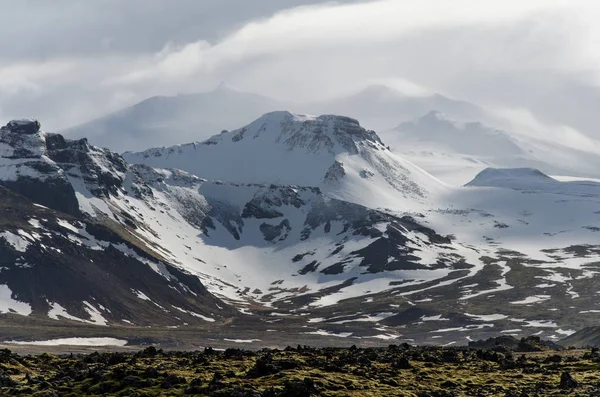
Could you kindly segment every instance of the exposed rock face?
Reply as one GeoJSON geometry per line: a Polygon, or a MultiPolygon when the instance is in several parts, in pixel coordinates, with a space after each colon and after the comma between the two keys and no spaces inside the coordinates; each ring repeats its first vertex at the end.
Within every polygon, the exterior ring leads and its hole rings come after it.
{"type": "Polygon", "coordinates": [[[3,158],[11,159],[28,158],[39,158],[43,155],[44,139],[43,135],[39,130],[39,124],[36,120],[33,124],[24,124],[24,122],[11,121],[5,126],[0,128],[0,134],[1,154],[3,158]]]}
{"type": "Polygon", "coordinates": [[[121,188],[127,165],[120,156],[105,149],[100,149],[89,145],[86,139],[76,140],[69,140],[58,134],[43,133],[40,129],[40,122],[33,120],[10,121],[5,127],[0,128],[0,184],[43,205],[77,216],[80,212],[74,186],[80,184],[81,194],[86,195],[85,189],[92,195],[98,197],[106,197],[117,194],[117,190],[121,188]]]}
{"type": "Polygon", "coordinates": [[[285,206],[291,206],[298,208],[307,203],[301,198],[298,190],[287,186],[276,186],[272,185],[266,192],[257,195],[245,205],[242,214],[243,218],[269,219],[281,217],[283,214],[275,208],[285,206]]]}
{"type": "Polygon", "coordinates": [[[46,136],[39,131],[39,123],[32,121],[27,124],[22,121],[15,121],[0,129],[0,184],[41,204],[71,214],[79,215],[79,209],[74,191],[62,169],[47,156],[46,141],[46,136]]]}
{"type": "Polygon", "coordinates": [[[40,179],[29,177],[22,177],[15,181],[0,181],[0,185],[12,190],[28,198],[34,202],[56,210],[76,216],[81,215],[78,202],[73,188],[69,182],[63,178],[54,177],[50,177],[42,181],[40,179]]]}
{"type": "Polygon", "coordinates": [[[265,240],[269,241],[273,241],[278,238],[282,239],[282,240],[286,238],[288,233],[291,229],[290,223],[286,218],[277,225],[271,225],[264,223],[260,225],[260,230],[263,234],[265,240]]]}
{"type": "Polygon", "coordinates": [[[100,325],[119,324],[153,325],[162,324],[180,324],[182,320],[189,323],[206,321],[230,312],[226,305],[207,291],[198,278],[159,259],[139,241],[130,236],[126,238],[110,228],[86,219],[76,218],[54,210],[33,205],[28,199],[0,186],[0,287],[9,290],[10,300],[0,307],[0,312],[16,313],[59,320],[67,319],[100,325]]]}
{"type": "Polygon", "coordinates": [[[39,132],[41,127],[39,122],[36,120],[22,119],[24,120],[14,120],[8,123],[6,127],[9,130],[14,133],[30,135],[35,134],[39,132]]]}
{"type": "Polygon", "coordinates": [[[334,183],[338,181],[346,175],[345,168],[344,170],[343,164],[338,161],[335,161],[333,165],[331,166],[327,172],[324,177],[324,181],[327,183],[334,183]]]}
{"type": "Polygon", "coordinates": [[[22,314],[79,321],[102,325],[123,322],[136,325],[175,324],[212,321],[228,311],[227,305],[209,293],[196,275],[176,267],[157,252],[137,231],[146,224],[134,218],[136,214],[129,204],[128,194],[148,204],[150,211],[155,210],[154,192],[167,191],[180,206],[179,210],[190,224],[201,223],[206,217],[202,200],[180,191],[180,186],[192,186],[200,179],[181,171],[161,172],[143,166],[130,168],[119,154],[89,145],[87,139],[69,140],[60,135],[42,132],[37,120],[12,121],[0,129],[0,287],[10,291],[9,311],[22,314]],[[104,213],[99,217],[91,203],[101,206],[104,213]]]}
{"type": "Polygon", "coordinates": [[[578,387],[578,383],[568,372],[564,372],[561,374],[560,383],[560,388],[563,389],[573,389],[578,387]]]}
{"type": "Polygon", "coordinates": [[[121,156],[108,150],[95,147],[89,145],[87,139],[69,140],[58,134],[46,134],[46,145],[48,157],[53,161],[70,176],[76,178],[80,177],[92,194],[98,197],[106,197],[116,194],[118,189],[122,187],[123,178],[128,166],[121,156]]]}
{"type": "Polygon", "coordinates": [[[366,179],[371,178],[376,174],[368,170],[364,169],[360,171],[360,177],[366,179]]]}

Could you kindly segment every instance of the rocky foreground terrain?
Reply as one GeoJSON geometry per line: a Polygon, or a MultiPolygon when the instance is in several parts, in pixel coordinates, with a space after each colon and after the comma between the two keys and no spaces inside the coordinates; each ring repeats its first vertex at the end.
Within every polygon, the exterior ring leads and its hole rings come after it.
{"type": "Polygon", "coordinates": [[[167,352],[150,347],[136,353],[117,352],[80,355],[52,355],[48,354],[21,356],[6,350],[0,351],[0,395],[65,396],[98,395],[123,396],[179,396],[184,395],[254,397],[346,396],[417,396],[421,397],[472,396],[600,396],[600,351],[596,348],[589,350],[565,350],[536,337],[522,338],[503,337],[498,339],[470,343],[470,347],[412,347],[407,344],[391,345],[386,348],[318,348],[302,347],[271,350],[250,351],[231,348],[219,351],[210,348],[194,352],[167,352]]]}

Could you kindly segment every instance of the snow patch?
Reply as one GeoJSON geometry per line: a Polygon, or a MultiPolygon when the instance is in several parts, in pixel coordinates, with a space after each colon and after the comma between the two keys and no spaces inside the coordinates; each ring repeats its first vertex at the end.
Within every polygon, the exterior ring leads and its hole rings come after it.
{"type": "Polygon", "coordinates": [[[22,236],[20,232],[18,235],[8,231],[0,233],[0,237],[4,238],[16,251],[24,253],[26,252],[30,242],[22,236]]]}
{"type": "Polygon", "coordinates": [[[225,341],[237,343],[251,343],[263,341],[260,339],[234,339],[224,338],[223,340],[225,341]]]}
{"type": "Polygon", "coordinates": [[[523,305],[527,304],[538,303],[549,299],[552,297],[549,295],[533,295],[535,296],[530,296],[522,300],[518,301],[514,301],[510,302],[510,304],[517,305],[523,305]]]}
{"type": "Polygon", "coordinates": [[[27,303],[18,301],[12,298],[12,292],[7,285],[0,284],[0,313],[15,313],[26,316],[30,315],[32,311],[31,306],[27,303]]]}
{"type": "Polygon", "coordinates": [[[104,326],[108,325],[108,321],[102,316],[101,312],[90,303],[86,301],[83,301],[83,303],[86,307],[84,308],[89,315],[90,315],[91,319],[89,322],[99,325],[103,325],[104,326]]]}
{"type": "Polygon", "coordinates": [[[346,338],[352,335],[354,333],[350,332],[335,333],[320,329],[316,331],[306,332],[303,333],[305,334],[313,335],[326,336],[332,336],[337,337],[346,338]]]}
{"type": "Polygon", "coordinates": [[[125,346],[128,342],[127,340],[105,337],[92,337],[90,338],[74,337],[68,338],[61,338],[42,341],[13,341],[15,340],[4,341],[5,344],[24,345],[47,346],[58,346],[62,345],[75,346],[125,346]]]}

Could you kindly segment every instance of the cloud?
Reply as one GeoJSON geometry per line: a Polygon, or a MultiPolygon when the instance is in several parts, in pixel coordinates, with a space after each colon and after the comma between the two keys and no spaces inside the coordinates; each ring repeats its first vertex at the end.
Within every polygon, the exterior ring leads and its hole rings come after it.
{"type": "Polygon", "coordinates": [[[581,24],[584,15],[592,15],[598,11],[594,3],[554,0],[497,3],[491,8],[488,2],[465,0],[452,2],[424,1],[415,4],[391,0],[381,0],[372,2],[353,4],[331,4],[299,7],[279,12],[268,18],[250,22],[214,44],[202,39],[183,45],[168,44],[142,69],[128,71],[111,79],[114,84],[146,85],[150,82],[162,82],[177,90],[198,88],[188,81],[204,81],[206,76],[217,76],[221,79],[235,80],[236,85],[253,90],[266,90],[279,96],[306,97],[318,86],[329,92],[339,91],[341,86],[364,84],[368,80],[402,79],[416,86],[429,86],[456,96],[481,94],[469,88],[469,75],[489,85],[492,76],[534,71],[541,74],[578,73],[599,68],[595,47],[580,38],[592,36],[594,23],[581,24]]]}
{"type": "Polygon", "coordinates": [[[493,2],[458,0],[452,2],[379,0],[366,2],[323,2],[298,0],[247,2],[236,2],[208,0],[202,2],[182,0],[174,8],[170,2],[156,0],[123,2],[108,0],[103,7],[82,7],[79,2],[64,0],[62,8],[23,6],[22,13],[41,28],[35,34],[23,31],[23,41],[37,44],[31,51],[27,45],[17,50],[0,41],[9,56],[0,61],[0,117],[20,116],[39,117],[51,129],[70,126],[154,95],[208,90],[224,80],[237,88],[300,102],[321,99],[355,91],[368,84],[391,84],[411,95],[424,95],[436,92],[502,109],[526,109],[542,122],[567,125],[599,137],[594,127],[600,120],[597,114],[600,61],[595,45],[600,36],[596,22],[600,6],[590,1],[541,0],[493,2]],[[62,29],[49,29],[62,14],[62,29]],[[51,50],[34,51],[43,44],[51,50]]]}
{"type": "MultiPolygon", "coordinates": [[[[186,78],[195,73],[209,73],[220,67],[249,59],[274,55],[283,56],[304,51],[332,50],[355,51],[365,47],[389,45],[412,34],[418,40],[418,33],[427,30],[443,31],[455,28],[460,28],[485,35],[485,27],[491,24],[511,28],[519,18],[536,17],[535,13],[546,12],[550,9],[560,13],[571,2],[559,0],[496,3],[496,7],[490,7],[486,2],[466,0],[452,2],[422,1],[418,5],[394,0],[382,0],[373,2],[346,5],[332,4],[300,7],[280,12],[269,18],[249,23],[213,45],[203,40],[180,46],[167,46],[160,54],[160,59],[141,73],[137,72],[130,75],[152,79],[160,76],[186,78]]],[[[530,39],[548,33],[546,25],[533,21],[535,27],[542,31],[529,31],[530,39]]],[[[515,37],[516,50],[539,44],[534,42],[522,42],[523,37],[515,37]]],[[[515,66],[498,57],[495,66],[510,67],[515,66]]],[[[535,57],[529,57],[528,65],[520,65],[516,68],[536,66],[535,57]]],[[[565,66],[554,62],[553,67],[565,66]]]]}

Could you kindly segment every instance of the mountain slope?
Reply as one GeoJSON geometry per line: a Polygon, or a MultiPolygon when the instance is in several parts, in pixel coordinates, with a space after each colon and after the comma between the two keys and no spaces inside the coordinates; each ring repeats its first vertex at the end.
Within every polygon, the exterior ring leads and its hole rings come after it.
{"type": "Polygon", "coordinates": [[[511,137],[505,132],[488,127],[478,122],[466,122],[462,123],[454,121],[440,111],[434,110],[413,121],[402,123],[393,129],[403,136],[397,140],[401,142],[416,140],[422,142],[427,142],[433,145],[437,144],[463,154],[486,156],[523,156],[525,153],[511,137]]]}
{"type": "Polygon", "coordinates": [[[268,112],[292,108],[298,111],[319,114],[338,114],[351,115],[359,119],[370,128],[381,130],[389,129],[400,120],[409,120],[434,109],[439,109],[461,120],[481,119],[483,110],[469,103],[448,98],[441,95],[435,95],[420,97],[408,96],[387,86],[371,86],[356,94],[319,102],[307,103],[287,103],[259,95],[236,91],[222,83],[217,89],[205,93],[183,94],[175,96],[158,96],[147,99],[129,107],[77,126],[69,128],[60,132],[70,137],[79,138],[86,137],[95,145],[122,151],[137,151],[156,146],[168,146],[176,142],[201,141],[223,130],[236,128],[253,120],[268,112]]]}
{"type": "Polygon", "coordinates": [[[387,202],[397,202],[402,197],[407,209],[428,202],[430,198],[444,188],[440,182],[412,164],[392,154],[383,144],[374,132],[363,129],[356,120],[345,117],[327,115],[318,117],[292,114],[288,112],[274,112],[265,115],[247,126],[240,129],[214,136],[205,141],[165,148],[150,149],[139,153],[125,153],[124,158],[131,163],[144,164],[160,168],[178,168],[212,180],[222,180],[239,183],[274,183],[278,184],[317,187],[337,198],[368,206],[375,204],[385,206],[387,202]]]}
{"type": "Polygon", "coordinates": [[[190,323],[196,323],[202,317],[211,321],[224,317],[216,305],[226,306],[210,295],[201,283],[130,242],[122,236],[103,225],[86,221],[34,205],[22,197],[0,187],[1,208],[3,215],[0,237],[0,288],[4,291],[0,301],[0,312],[92,323],[99,325],[117,324],[154,325],[178,323],[181,318],[190,323]],[[163,267],[165,273],[161,274],[151,269],[152,264],[163,267]],[[22,215],[12,217],[9,213],[22,215]]]}
{"type": "Polygon", "coordinates": [[[112,327],[123,318],[140,325],[156,315],[156,326],[184,327],[194,324],[204,332],[214,319],[216,338],[243,339],[269,330],[269,341],[349,339],[344,343],[404,341],[422,343],[462,343],[499,334],[522,336],[538,335],[555,340],[595,323],[600,256],[597,234],[600,229],[600,185],[586,182],[561,182],[533,169],[487,170],[466,187],[447,187],[418,167],[389,151],[374,132],[363,129],[356,120],[338,116],[302,116],[276,111],[243,128],[215,136],[204,142],[126,154],[132,165],[118,155],[89,145],[86,141],[71,141],[40,132],[37,122],[16,122],[1,130],[0,174],[14,195],[20,184],[38,186],[43,195],[24,188],[18,191],[39,205],[26,205],[0,226],[3,247],[13,255],[0,276],[8,275],[0,293],[3,307],[48,320],[54,315],[49,302],[58,301],[71,317],[93,321],[84,300],[93,306],[112,327]],[[33,279],[39,273],[45,279],[85,284],[85,296],[60,295],[48,285],[28,290],[23,275],[33,279]],[[70,201],[64,212],[38,213],[41,199],[54,206],[70,201]],[[50,263],[34,253],[57,245],[62,253],[50,263]],[[106,285],[113,285],[119,290],[110,297],[106,285]],[[67,198],[56,201],[46,198],[60,193],[67,198]],[[124,318],[126,312],[146,313],[124,318]],[[93,278],[99,268],[107,273],[93,278]],[[57,189],[59,182],[69,189],[57,189]],[[186,168],[198,175],[173,167],[186,168]]]}
{"type": "Polygon", "coordinates": [[[599,254],[595,240],[600,206],[600,190],[596,184],[558,182],[536,170],[489,170],[465,188],[450,188],[442,185],[410,163],[388,151],[378,138],[346,118],[296,116],[288,113],[269,114],[246,127],[211,138],[205,142],[124,155],[128,160],[162,167],[184,167],[210,180],[200,180],[189,194],[200,193],[210,208],[218,208],[226,213],[214,214],[215,230],[208,227],[202,237],[204,247],[224,266],[211,271],[210,277],[245,286],[240,296],[278,310],[273,316],[290,316],[288,321],[296,321],[293,312],[309,317],[308,326],[321,335],[364,337],[405,338],[434,343],[463,341],[506,332],[521,336],[540,334],[556,340],[593,320],[565,308],[574,307],[584,311],[599,273],[594,264],[599,254]],[[347,178],[363,168],[385,181],[385,170],[370,166],[371,159],[389,159],[388,164],[401,164],[400,171],[425,193],[415,196],[386,182],[373,184],[369,178],[347,178]],[[314,210],[327,214],[313,229],[314,210]],[[333,134],[337,130],[352,140],[347,146],[333,134]],[[334,185],[324,175],[337,174],[334,185]],[[325,166],[334,162],[337,172],[332,172],[325,166]],[[354,195],[340,195],[340,191],[361,192],[354,195]],[[302,236],[308,225],[311,233],[305,240],[302,236]],[[367,229],[356,227],[366,221],[367,229]]]}
{"type": "Polygon", "coordinates": [[[561,345],[568,347],[573,346],[580,348],[596,347],[600,346],[600,326],[593,326],[584,328],[560,341],[561,345]]]}
{"type": "Polygon", "coordinates": [[[217,89],[204,93],[152,97],[130,107],[66,130],[62,133],[71,137],[86,137],[95,145],[111,148],[115,150],[140,150],[153,146],[167,145],[173,142],[184,142],[206,138],[224,129],[234,128],[260,116],[266,112],[285,107],[277,101],[258,95],[238,92],[222,84],[217,89]]]}
{"type": "Polygon", "coordinates": [[[451,99],[438,94],[423,96],[412,96],[406,95],[390,87],[382,85],[372,85],[355,94],[317,103],[307,105],[307,110],[319,113],[327,113],[353,115],[370,128],[380,131],[388,130],[397,124],[399,120],[408,121],[436,109],[448,114],[460,120],[467,120],[480,119],[484,111],[477,106],[467,102],[451,99]]]}
{"type": "Polygon", "coordinates": [[[117,194],[128,167],[120,156],[88,145],[86,141],[67,141],[59,135],[41,133],[38,122],[24,120],[11,123],[0,129],[0,195],[1,218],[0,223],[0,283],[3,293],[0,303],[0,312],[13,312],[40,317],[105,324],[169,324],[187,321],[192,323],[230,316],[231,309],[217,309],[226,305],[210,294],[197,278],[173,266],[139,239],[124,214],[112,214],[103,200],[117,194]]]}
{"type": "MultiPolygon", "coordinates": [[[[273,185],[237,184],[199,180],[194,184],[180,188],[175,196],[168,186],[174,177],[167,172],[168,177],[157,178],[153,187],[170,190],[168,202],[191,209],[190,200],[194,197],[205,209],[200,217],[197,210],[191,211],[192,222],[203,231],[200,240],[185,229],[174,229],[171,233],[180,236],[180,246],[192,246],[202,260],[215,266],[203,265],[185,256],[187,251],[179,252],[175,250],[177,242],[170,244],[171,254],[178,258],[184,268],[202,273],[207,285],[216,287],[215,293],[224,295],[224,299],[253,299],[269,306],[277,306],[294,297],[303,297],[304,304],[318,301],[321,296],[314,294],[332,287],[341,292],[339,298],[327,297],[334,303],[345,295],[350,296],[357,294],[379,273],[380,285],[371,285],[373,289],[385,288],[391,280],[401,280],[408,274],[419,270],[424,277],[431,269],[431,279],[439,278],[443,269],[450,270],[457,259],[451,257],[445,263],[433,265],[420,260],[420,252],[452,252],[450,240],[417,223],[409,217],[398,217],[351,203],[329,198],[318,189],[273,185]]],[[[164,239],[169,231],[164,230],[164,239]]]]}
{"type": "Polygon", "coordinates": [[[593,151],[583,151],[554,142],[534,138],[489,127],[480,122],[466,121],[459,121],[448,115],[436,110],[410,121],[402,123],[392,130],[380,134],[393,151],[406,158],[448,183],[455,185],[465,184],[480,171],[488,167],[535,168],[553,175],[564,175],[584,177],[595,177],[600,163],[600,154],[593,151]]]}
{"type": "MultiPolygon", "coordinates": [[[[158,324],[187,324],[191,315],[198,323],[236,315],[209,292],[247,312],[244,307],[258,309],[262,307],[286,310],[308,305],[328,306],[346,297],[359,296],[366,287],[374,291],[387,289],[392,281],[403,282],[407,274],[420,273],[420,282],[434,282],[447,274],[460,259],[451,241],[407,216],[394,215],[336,198],[337,189],[325,194],[318,186],[301,187],[286,185],[208,181],[179,170],[154,169],[144,165],[127,165],[119,155],[89,145],[85,140],[69,141],[59,135],[42,133],[37,122],[21,121],[1,129],[4,156],[0,164],[2,183],[35,201],[59,207],[68,202],[69,215],[56,215],[54,223],[27,208],[27,223],[41,229],[33,234],[18,223],[4,229],[6,246],[23,254],[2,271],[12,296],[11,301],[40,306],[33,314],[55,318],[54,303],[64,317],[85,319],[84,310],[98,300],[108,313],[124,314],[112,308],[129,294],[139,303],[165,312],[158,324]],[[51,283],[39,289],[44,295],[23,292],[33,284],[23,284],[22,262],[30,272],[50,272],[43,279],[55,280],[65,294],[54,302],[51,283]],[[61,251],[52,268],[34,254],[48,245],[61,251]],[[95,265],[81,265],[81,261],[89,256],[89,262],[110,266],[111,281],[96,275],[95,265]],[[421,256],[435,251],[448,258],[441,262],[423,262],[421,256]],[[87,294],[85,300],[78,291],[64,289],[64,282],[79,283],[87,294]],[[66,233],[47,242],[42,236],[55,228],[66,233]],[[73,275],[69,269],[87,269],[84,276],[73,275]],[[65,199],[54,201],[59,190],[65,199]],[[125,267],[128,272],[115,274],[125,267]],[[155,285],[165,279],[160,288],[155,285]]],[[[302,150],[308,164],[315,159],[321,162],[309,173],[289,178],[307,178],[324,187],[381,179],[375,186],[411,200],[425,200],[428,192],[410,178],[412,172],[434,187],[436,181],[410,164],[402,164],[387,151],[374,133],[361,128],[355,120],[332,116],[301,119],[288,113],[275,113],[244,129],[214,137],[206,147],[219,149],[219,139],[227,149],[252,135],[266,157],[269,152],[302,150]],[[346,172],[338,158],[357,157],[345,164],[373,167],[373,171],[348,167],[359,175],[345,183],[346,172]]],[[[143,322],[140,317],[121,318],[136,324],[143,322]]],[[[110,323],[115,318],[103,313],[101,317],[110,323]]]]}

